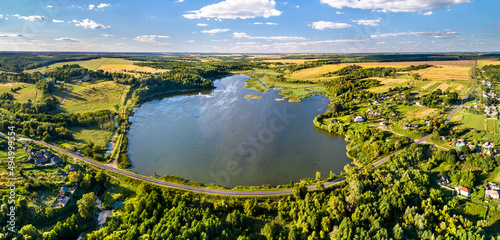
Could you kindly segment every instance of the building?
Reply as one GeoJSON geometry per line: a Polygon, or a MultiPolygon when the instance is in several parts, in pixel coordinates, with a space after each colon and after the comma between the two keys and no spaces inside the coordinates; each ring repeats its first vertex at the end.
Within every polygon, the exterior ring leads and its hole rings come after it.
{"type": "Polygon", "coordinates": [[[46,162],[50,159],[44,158],[41,158],[34,160],[34,163],[37,164],[41,164],[46,162]]]}
{"type": "Polygon", "coordinates": [[[70,188],[66,186],[62,186],[59,191],[59,194],[63,195],[71,190],[70,189],[70,188]]]}
{"type": "Polygon", "coordinates": [[[500,197],[499,191],[493,190],[485,190],[485,197],[489,197],[493,199],[499,199],[500,197]]]}
{"type": "Polygon", "coordinates": [[[467,196],[467,197],[471,194],[472,190],[468,188],[460,186],[459,186],[455,188],[458,194],[460,195],[467,196]]]}
{"type": "Polygon", "coordinates": [[[364,122],[364,121],[363,117],[359,116],[357,116],[354,118],[354,122],[364,122]]]}
{"type": "Polygon", "coordinates": [[[54,156],[51,160],[51,162],[55,164],[59,164],[63,162],[62,159],[57,156],[54,156]]]}

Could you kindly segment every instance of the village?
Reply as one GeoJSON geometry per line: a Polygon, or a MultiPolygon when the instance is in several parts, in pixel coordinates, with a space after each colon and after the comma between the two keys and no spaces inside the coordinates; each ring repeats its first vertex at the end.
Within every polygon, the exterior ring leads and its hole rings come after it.
{"type": "MultiPolygon", "coordinates": [[[[36,148],[30,148],[27,146],[23,146],[23,150],[28,153],[28,160],[34,162],[32,163],[40,167],[49,167],[59,165],[63,165],[64,163],[62,159],[58,156],[46,149],[36,148]]],[[[72,199],[75,192],[78,186],[77,182],[70,185],[63,184],[61,187],[55,200],[52,204],[52,208],[65,207],[70,200],[72,199]]],[[[71,165],[68,166],[69,171],[75,171],[75,168],[71,165]]],[[[69,173],[63,172],[64,175],[67,175],[69,173]]],[[[41,196],[42,200],[46,196],[41,196]]]]}

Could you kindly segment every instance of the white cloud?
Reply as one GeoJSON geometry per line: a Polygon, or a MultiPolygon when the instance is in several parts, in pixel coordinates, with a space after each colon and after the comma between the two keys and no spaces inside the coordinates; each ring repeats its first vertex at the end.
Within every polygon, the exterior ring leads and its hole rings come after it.
{"type": "Polygon", "coordinates": [[[274,16],[279,16],[282,12],[275,9],[276,3],[274,0],[225,0],[215,4],[205,6],[198,10],[192,11],[190,13],[182,15],[186,18],[191,19],[207,18],[228,19],[238,19],[236,18],[245,19],[258,17],[262,17],[266,18],[274,16]]]}
{"type": "Polygon", "coordinates": [[[381,20],[379,19],[368,20],[364,20],[360,19],[361,20],[353,20],[353,22],[357,23],[359,25],[374,26],[378,26],[381,20]]]}
{"type": "Polygon", "coordinates": [[[448,7],[453,5],[464,4],[469,4],[472,2],[469,0],[424,0],[426,1],[418,0],[321,0],[321,3],[327,4],[334,8],[342,9],[343,7],[362,9],[367,9],[380,10],[394,12],[416,12],[426,10],[430,10],[443,7],[448,7]]]}
{"type": "Polygon", "coordinates": [[[101,34],[102,36],[107,37],[112,37],[115,35],[109,34],[101,34]]]}
{"type": "Polygon", "coordinates": [[[112,5],[105,3],[101,3],[96,7],[100,9],[105,7],[109,7],[112,5]]]}
{"type": "Polygon", "coordinates": [[[386,42],[378,42],[375,44],[379,45],[386,44],[386,42]]]}
{"type": "Polygon", "coordinates": [[[47,8],[53,8],[53,5],[47,5],[47,8]]]}
{"type": "Polygon", "coordinates": [[[334,12],[339,15],[341,14],[345,14],[343,12],[337,11],[338,12],[334,12]]]}
{"type": "Polygon", "coordinates": [[[500,28],[500,23],[489,23],[491,24],[487,24],[490,25],[495,26],[499,28],[500,28]]]}
{"type": "Polygon", "coordinates": [[[208,26],[208,24],[200,23],[198,23],[197,26],[202,26],[203,27],[208,26]]]}
{"type": "Polygon", "coordinates": [[[278,25],[278,23],[268,22],[254,22],[255,25],[260,25],[264,24],[269,25],[278,25]]]}
{"type": "Polygon", "coordinates": [[[275,36],[267,37],[261,36],[253,37],[248,35],[248,34],[240,32],[234,32],[233,35],[234,38],[256,39],[269,40],[282,40],[286,41],[301,40],[305,40],[305,38],[301,37],[283,36],[275,36]]]}
{"type": "Polygon", "coordinates": [[[16,14],[12,16],[19,18],[17,19],[21,19],[33,22],[36,21],[42,21],[46,18],[43,16],[36,15],[28,16],[20,16],[19,14],[16,14]]]}
{"type": "Polygon", "coordinates": [[[177,0],[174,2],[180,3],[184,2],[184,0],[177,0]]]}
{"type": "Polygon", "coordinates": [[[3,17],[2,13],[1,15],[0,13],[0,19],[4,18],[3,17]]]}
{"type": "Polygon", "coordinates": [[[214,34],[226,32],[230,31],[230,29],[212,29],[210,30],[203,30],[202,33],[214,34]]]}
{"type": "Polygon", "coordinates": [[[85,28],[85,29],[89,28],[94,29],[105,29],[110,27],[108,26],[104,26],[103,24],[99,24],[92,20],[88,19],[83,19],[85,20],[80,21],[73,20],[74,23],[76,21],[76,26],[80,26],[85,28]]]}
{"type": "Polygon", "coordinates": [[[142,35],[134,38],[133,40],[141,42],[155,43],[161,45],[167,45],[163,43],[159,43],[155,40],[158,38],[163,39],[169,38],[169,36],[157,35],[142,35]]]}
{"type": "Polygon", "coordinates": [[[52,22],[57,23],[62,23],[65,21],[61,20],[53,19],[52,22]]]}
{"type": "Polygon", "coordinates": [[[429,11],[424,13],[421,15],[429,16],[433,14],[433,11],[429,11]]]}
{"type": "Polygon", "coordinates": [[[88,10],[91,10],[95,8],[95,5],[94,4],[90,4],[88,7],[88,10]]]}
{"type": "Polygon", "coordinates": [[[194,43],[196,41],[194,40],[189,40],[186,42],[190,43],[194,43]]]}
{"type": "Polygon", "coordinates": [[[371,38],[392,38],[402,36],[424,36],[428,37],[441,39],[444,38],[450,38],[459,35],[459,33],[458,32],[450,31],[437,31],[421,32],[417,32],[410,31],[406,32],[394,33],[389,33],[377,34],[371,35],[371,38]]]}
{"type": "Polygon", "coordinates": [[[313,28],[319,30],[323,30],[328,28],[331,29],[339,29],[353,27],[349,24],[345,23],[340,23],[323,21],[319,21],[317,22],[313,22],[312,25],[313,28]]]}
{"type": "Polygon", "coordinates": [[[300,6],[298,5],[294,6],[297,8],[300,8],[300,6]]]}
{"type": "Polygon", "coordinates": [[[78,41],[78,39],[66,37],[62,38],[57,38],[53,40],[60,41],[78,41]]]}
{"type": "Polygon", "coordinates": [[[337,45],[345,43],[365,42],[367,40],[359,39],[361,40],[349,39],[337,39],[335,40],[324,40],[318,41],[298,42],[293,42],[279,43],[275,43],[272,45],[279,46],[294,46],[292,47],[299,46],[307,46],[326,45],[337,45]]]}
{"type": "Polygon", "coordinates": [[[0,31],[0,37],[23,37],[23,36],[22,34],[8,33],[1,33],[0,31]]]}

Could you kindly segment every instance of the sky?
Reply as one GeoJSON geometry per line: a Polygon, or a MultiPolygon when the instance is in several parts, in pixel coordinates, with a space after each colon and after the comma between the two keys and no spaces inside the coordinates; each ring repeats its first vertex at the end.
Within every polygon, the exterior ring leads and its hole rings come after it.
{"type": "Polygon", "coordinates": [[[367,53],[390,52],[500,52],[500,1],[495,0],[295,0],[280,1],[276,0],[113,0],[10,0],[2,2],[0,9],[0,51],[66,51],[89,52],[189,52],[212,53],[367,53]]]}

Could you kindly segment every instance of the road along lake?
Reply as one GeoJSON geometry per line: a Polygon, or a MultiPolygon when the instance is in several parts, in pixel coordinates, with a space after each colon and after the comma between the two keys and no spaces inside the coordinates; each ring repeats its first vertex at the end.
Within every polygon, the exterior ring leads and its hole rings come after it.
{"type": "Polygon", "coordinates": [[[290,180],[297,181],[304,178],[314,178],[316,171],[321,171],[325,179],[329,176],[329,172],[340,173],[345,165],[352,162],[346,155],[347,143],[340,137],[315,128],[313,124],[314,117],[325,112],[330,100],[324,96],[317,96],[304,99],[300,104],[274,100],[282,97],[278,91],[260,92],[244,87],[248,77],[244,75],[235,75],[215,81],[216,90],[187,94],[175,95],[147,102],[141,105],[130,119],[132,124],[128,134],[129,141],[128,154],[133,165],[131,169],[142,175],[151,176],[155,172],[159,175],[173,175],[206,184],[215,183],[226,187],[288,184],[290,180]],[[260,95],[262,98],[245,98],[250,94],[260,95]]]}

